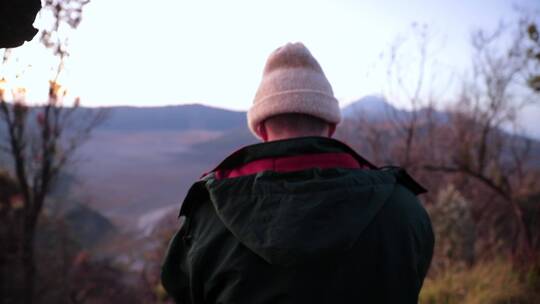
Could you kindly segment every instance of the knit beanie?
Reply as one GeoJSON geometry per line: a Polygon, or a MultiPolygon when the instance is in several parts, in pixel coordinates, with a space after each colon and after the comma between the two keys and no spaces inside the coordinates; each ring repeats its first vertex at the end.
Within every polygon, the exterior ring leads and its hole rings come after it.
{"type": "Polygon", "coordinates": [[[256,93],[253,104],[247,113],[248,127],[256,137],[262,137],[257,132],[258,125],[266,119],[279,114],[294,113],[311,115],[333,124],[338,124],[341,119],[341,114],[337,99],[334,97],[332,88],[319,64],[306,47],[301,43],[288,43],[271,53],[265,65],[262,80],[256,93]]]}

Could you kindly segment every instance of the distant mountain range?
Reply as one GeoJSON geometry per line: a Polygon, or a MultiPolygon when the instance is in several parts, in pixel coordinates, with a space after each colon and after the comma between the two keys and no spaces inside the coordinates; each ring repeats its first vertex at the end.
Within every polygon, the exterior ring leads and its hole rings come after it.
{"type": "Polygon", "coordinates": [[[171,130],[201,130],[220,131],[245,127],[245,112],[239,112],[210,107],[197,104],[190,104],[188,105],[153,107],[113,107],[105,108],[108,112],[108,119],[99,128],[99,130],[116,131],[148,131],[171,130]]]}
{"type": "MultiPolygon", "coordinates": [[[[116,131],[129,132],[138,131],[191,130],[197,130],[220,131],[246,128],[246,112],[240,111],[234,111],[206,106],[198,104],[156,107],[109,107],[105,108],[108,113],[107,119],[103,124],[99,126],[98,131],[116,131]]],[[[350,104],[342,109],[344,118],[351,118],[358,114],[367,115],[376,119],[382,119],[396,113],[400,115],[406,115],[407,111],[397,109],[383,98],[376,96],[366,96],[350,104]]]]}
{"type": "MultiPolygon", "coordinates": [[[[104,124],[97,128],[88,142],[82,146],[77,157],[78,161],[73,169],[77,176],[76,191],[80,196],[78,201],[86,201],[89,205],[110,218],[118,229],[143,229],[146,234],[164,212],[157,210],[177,210],[173,206],[179,206],[188,188],[201,174],[210,170],[220,161],[232,152],[243,146],[257,142],[256,138],[248,131],[246,123],[246,113],[193,104],[162,107],[115,107],[107,108],[108,118],[104,124]]],[[[375,96],[367,96],[342,108],[344,119],[352,119],[357,116],[363,116],[370,120],[384,120],[393,115],[399,117],[407,117],[411,112],[395,108],[383,98],[375,96]]],[[[437,119],[444,120],[448,116],[443,112],[437,112],[437,119]]]]}
{"type": "MultiPolygon", "coordinates": [[[[114,131],[131,132],[140,131],[144,132],[151,131],[168,131],[196,130],[219,131],[245,129],[247,125],[246,120],[246,112],[223,109],[196,104],[156,107],[107,107],[108,117],[105,123],[99,126],[98,131],[114,131]]],[[[373,95],[369,95],[355,101],[342,108],[342,114],[345,119],[350,119],[359,116],[374,120],[383,120],[395,117],[405,118],[412,114],[408,111],[396,108],[383,97],[373,95]]],[[[442,112],[438,112],[441,120],[447,116],[442,112]]]]}

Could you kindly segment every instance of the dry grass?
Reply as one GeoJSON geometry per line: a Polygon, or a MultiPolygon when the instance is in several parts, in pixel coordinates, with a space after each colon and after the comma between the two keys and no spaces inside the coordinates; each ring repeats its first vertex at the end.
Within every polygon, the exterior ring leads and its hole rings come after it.
{"type": "Polygon", "coordinates": [[[540,303],[539,292],[536,280],[531,280],[531,276],[521,276],[520,273],[514,270],[510,262],[502,259],[498,259],[489,262],[479,263],[470,269],[448,269],[437,277],[426,279],[425,283],[420,295],[420,304],[452,304],[456,303],[471,304],[483,304],[540,303]]]}

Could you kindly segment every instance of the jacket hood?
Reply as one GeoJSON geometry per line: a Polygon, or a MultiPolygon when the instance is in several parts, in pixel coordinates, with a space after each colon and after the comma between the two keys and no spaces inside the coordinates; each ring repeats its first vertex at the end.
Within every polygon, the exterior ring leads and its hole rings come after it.
{"type": "Polygon", "coordinates": [[[278,173],[267,171],[251,176],[223,180],[209,179],[206,184],[213,205],[219,217],[227,228],[248,248],[271,264],[287,265],[313,261],[318,259],[341,254],[351,248],[393,192],[396,182],[396,178],[387,172],[334,169],[313,169],[290,173],[278,173]]]}
{"type": "MultiPolygon", "coordinates": [[[[252,174],[237,176],[233,178],[222,178],[218,177],[219,168],[204,178],[201,182],[218,216],[228,230],[245,246],[269,263],[277,265],[291,265],[314,262],[321,259],[342,254],[351,248],[390,197],[398,185],[408,182],[411,187],[417,186],[416,193],[420,193],[424,189],[417,184],[402,170],[395,168],[380,170],[368,163],[373,169],[337,168],[325,168],[315,167],[288,172],[279,172],[272,170],[265,170],[252,174]]],[[[341,143],[331,139],[303,139],[304,145],[294,141],[293,148],[284,149],[290,156],[295,145],[302,148],[302,153],[306,153],[306,144],[312,143],[318,145],[316,151],[336,152],[331,149],[319,149],[326,145],[340,148],[341,143]]],[[[283,156],[278,149],[266,149],[263,143],[255,150],[273,151],[274,155],[283,156]]],[[[244,157],[254,153],[241,153],[244,157]]]]}

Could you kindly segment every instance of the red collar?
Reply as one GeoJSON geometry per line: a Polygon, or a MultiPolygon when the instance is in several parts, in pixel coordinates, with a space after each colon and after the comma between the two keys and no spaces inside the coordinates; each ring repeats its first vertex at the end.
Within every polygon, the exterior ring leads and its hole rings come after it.
{"type": "Polygon", "coordinates": [[[260,159],[252,161],[232,169],[219,169],[214,172],[217,179],[232,178],[242,176],[249,175],[268,170],[279,172],[285,172],[298,171],[313,168],[319,168],[323,169],[330,168],[346,168],[369,169],[370,167],[366,164],[361,164],[349,153],[339,152],[341,153],[324,153],[289,156],[260,159]]]}

